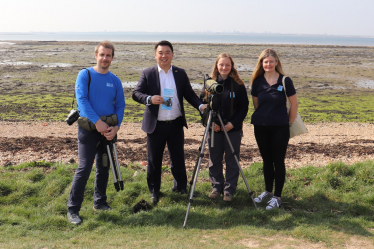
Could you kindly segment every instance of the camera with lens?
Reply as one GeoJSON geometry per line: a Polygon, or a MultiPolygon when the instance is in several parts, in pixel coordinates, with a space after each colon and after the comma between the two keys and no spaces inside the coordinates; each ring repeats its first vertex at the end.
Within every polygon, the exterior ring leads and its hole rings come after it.
{"type": "Polygon", "coordinates": [[[77,121],[80,116],[78,111],[74,109],[72,109],[65,120],[66,121],[68,125],[72,125],[75,121],[77,121]]]}
{"type": "Polygon", "coordinates": [[[204,84],[205,88],[209,93],[214,94],[221,94],[223,92],[224,88],[222,84],[220,84],[214,80],[207,74],[204,77],[204,84]]]}

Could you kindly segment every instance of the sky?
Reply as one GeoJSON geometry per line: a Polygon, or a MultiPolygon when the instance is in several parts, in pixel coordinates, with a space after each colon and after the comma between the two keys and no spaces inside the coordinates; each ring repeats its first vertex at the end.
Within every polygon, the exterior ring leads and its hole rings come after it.
{"type": "Polygon", "coordinates": [[[310,34],[369,36],[374,37],[374,0],[281,0],[191,0],[187,1],[157,0],[63,0],[3,0],[0,9],[0,32],[119,32],[126,32],[130,31],[143,32],[231,32],[235,31],[253,33],[310,34]]]}

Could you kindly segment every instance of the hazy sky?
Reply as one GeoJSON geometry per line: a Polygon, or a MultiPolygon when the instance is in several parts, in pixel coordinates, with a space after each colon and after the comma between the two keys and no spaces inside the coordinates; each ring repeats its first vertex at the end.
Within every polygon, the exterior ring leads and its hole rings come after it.
{"type": "Polygon", "coordinates": [[[278,0],[195,0],[183,1],[161,0],[71,0],[3,0],[0,9],[1,32],[25,32],[76,31],[80,32],[115,31],[183,32],[205,31],[224,32],[234,31],[260,33],[264,32],[302,34],[356,35],[369,36],[374,36],[374,0],[286,0],[282,1],[278,0]]]}

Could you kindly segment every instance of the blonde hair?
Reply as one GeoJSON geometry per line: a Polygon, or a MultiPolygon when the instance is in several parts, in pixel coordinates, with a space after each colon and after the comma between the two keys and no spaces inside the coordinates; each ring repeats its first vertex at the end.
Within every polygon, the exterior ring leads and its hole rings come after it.
{"type": "Polygon", "coordinates": [[[112,51],[112,57],[114,57],[114,51],[115,51],[113,43],[109,42],[111,41],[106,40],[98,44],[95,48],[95,54],[97,54],[100,47],[101,46],[105,48],[113,50],[112,51]]]}
{"type": "Polygon", "coordinates": [[[256,66],[252,74],[251,82],[251,86],[252,86],[255,79],[259,76],[264,74],[265,72],[263,68],[263,60],[268,57],[271,56],[274,58],[277,63],[277,65],[275,68],[276,71],[282,75],[285,75],[282,68],[281,62],[275,50],[269,49],[265,49],[260,55],[256,66]]]}
{"type": "Polygon", "coordinates": [[[234,66],[234,62],[230,54],[226,53],[222,53],[217,57],[216,62],[211,74],[211,78],[216,81],[217,81],[218,76],[219,74],[217,65],[220,59],[223,58],[229,58],[231,62],[231,70],[229,74],[230,77],[236,82],[240,85],[244,85],[244,84],[243,80],[239,77],[238,71],[236,70],[234,66]]]}

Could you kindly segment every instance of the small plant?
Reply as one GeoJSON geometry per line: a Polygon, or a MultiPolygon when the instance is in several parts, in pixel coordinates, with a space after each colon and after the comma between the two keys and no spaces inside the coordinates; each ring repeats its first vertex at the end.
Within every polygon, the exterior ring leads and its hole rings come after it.
{"type": "Polygon", "coordinates": [[[162,166],[162,172],[169,172],[170,170],[171,169],[167,166],[162,166]]]}
{"type": "Polygon", "coordinates": [[[334,163],[330,165],[329,166],[330,171],[336,176],[350,176],[354,173],[353,170],[343,163],[341,162],[339,163],[334,163]]]}

